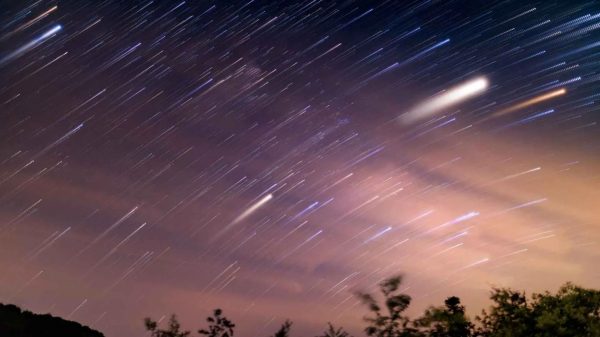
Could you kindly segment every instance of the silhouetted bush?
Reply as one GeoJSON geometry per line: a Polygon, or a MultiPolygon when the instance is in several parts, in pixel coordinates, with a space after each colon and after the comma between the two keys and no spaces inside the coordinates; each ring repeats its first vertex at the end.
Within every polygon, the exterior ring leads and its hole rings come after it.
{"type": "MultiPolygon", "coordinates": [[[[399,291],[403,276],[395,276],[382,281],[379,286],[383,300],[380,304],[376,295],[362,292],[356,293],[372,314],[363,318],[367,324],[364,332],[371,337],[600,337],[600,291],[583,288],[567,283],[555,294],[548,293],[534,294],[529,298],[522,292],[501,288],[493,289],[491,293],[492,306],[473,322],[467,316],[459,298],[453,296],[446,299],[443,306],[428,308],[421,317],[412,320],[404,314],[411,302],[411,297],[399,291]]],[[[208,317],[209,329],[198,332],[210,337],[233,337],[235,324],[223,316],[221,309],[215,309],[213,317],[208,317]]],[[[176,317],[172,316],[167,330],[158,330],[156,322],[146,318],[146,328],[152,332],[152,337],[188,337],[189,331],[181,332],[176,317]]],[[[352,337],[342,328],[335,328],[328,322],[328,328],[320,337],[352,337]]],[[[286,320],[272,337],[289,337],[292,321],[286,320]]]]}
{"type": "Polygon", "coordinates": [[[600,337],[600,291],[592,289],[587,289],[568,283],[560,288],[556,294],[548,293],[534,294],[529,299],[524,292],[516,291],[509,289],[493,289],[491,296],[493,304],[488,311],[483,311],[481,316],[476,318],[480,325],[476,332],[476,336],[487,337],[502,337],[521,336],[544,337],[600,337]]]}

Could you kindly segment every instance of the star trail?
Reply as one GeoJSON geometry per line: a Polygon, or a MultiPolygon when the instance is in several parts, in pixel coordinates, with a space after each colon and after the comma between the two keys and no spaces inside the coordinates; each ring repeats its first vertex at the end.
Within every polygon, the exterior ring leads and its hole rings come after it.
{"type": "Polygon", "coordinates": [[[415,312],[450,295],[460,296],[473,315],[486,305],[489,286],[510,286],[533,291],[552,289],[569,280],[588,287],[600,285],[600,129],[600,4],[593,1],[156,1],[39,1],[1,1],[0,5],[0,301],[40,312],[49,312],[87,324],[111,337],[144,336],[142,317],[164,318],[176,312],[185,325],[198,325],[213,308],[221,307],[238,326],[240,336],[268,336],[287,318],[294,320],[294,335],[314,334],[329,320],[359,335],[365,310],[352,292],[374,290],[381,279],[400,272],[406,273],[405,291],[413,297],[415,312]]]}

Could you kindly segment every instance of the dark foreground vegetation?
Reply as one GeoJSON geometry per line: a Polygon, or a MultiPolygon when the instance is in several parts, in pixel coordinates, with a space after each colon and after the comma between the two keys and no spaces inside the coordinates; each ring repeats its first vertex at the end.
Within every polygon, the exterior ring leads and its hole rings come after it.
{"type": "Polygon", "coordinates": [[[76,322],[66,320],[46,314],[41,315],[26,311],[22,311],[19,307],[10,304],[6,305],[0,303],[0,337],[105,337],[102,333],[80,324],[76,322]]]}
{"type": "MultiPolygon", "coordinates": [[[[411,302],[411,297],[398,291],[402,278],[397,276],[385,280],[379,284],[380,294],[356,293],[370,312],[364,318],[366,325],[364,331],[368,337],[600,337],[600,290],[587,289],[567,283],[554,294],[548,292],[527,296],[524,292],[501,288],[492,289],[490,297],[493,305],[471,320],[465,313],[465,308],[458,297],[448,297],[442,306],[428,308],[419,318],[411,319],[405,313],[411,302]]],[[[103,334],[80,324],[48,315],[39,315],[24,311],[13,305],[0,305],[0,337],[103,337],[103,334]]],[[[232,321],[225,317],[220,309],[216,309],[211,317],[207,318],[208,327],[197,331],[200,337],[234,337],[235,325],[232,321]]],[[[144,319],[145,326],[151,337],[192,337],[192,332],[182,329],[175,315],[172,315],[164,328],[159,326],[157,322],[149,318],[144,319]]],[[[316,337],[353,337],[342,328],[328,323],[327,329],[316,337]]],[[[271,337],[290,337],[292,322],[287,319],[271,337]]]]}
{"type": "MultiPolygon", "coordinates": [[[[548,292],[527,297],[524,292],[500,288],[493,288],[490,297],[492,303],[491,307],[472,320],[465,313],[465,308],[458,297],[448,297],[442,306],[428,308],[421,317],[412,320],[404,314],[411,301],[411,297],[398,291],[403,277],[397,276],[385,280],[379,284],[381,295],[379,301],[376,295],[365,293],[356,294],[368,308],[370,314],[364,317],[366,325],[364,331],[368,337],[600,337],[600,291],[582,288],[568,283],[561,287],[555,295],[548,292]]],[[[235,325],[225,317],[220,309],[216,309],[212,317],[207,318],[208,328],[197,331],[202,337],[233,337],[235,325]]],[[[190,331],[182,330],[174,314],[170,319],[165,329],[159,329],[157,322],[147,317],[144,324],[153,337],[187,337],[191,335],[190,331]]],[[[329,323],[327,329],[317,337],[352,337],[342,328],[337,328],[329,323]]],[[[272,337],[289,337],[292,322],[288,320],[284,322],[280,328],[272,337]]]]}

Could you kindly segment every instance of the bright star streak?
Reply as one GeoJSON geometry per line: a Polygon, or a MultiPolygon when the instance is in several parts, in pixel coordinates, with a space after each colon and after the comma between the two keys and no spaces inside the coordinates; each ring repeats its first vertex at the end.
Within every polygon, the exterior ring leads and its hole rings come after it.
{"type": "Polygon", "coordinates": [[[21,56],[30,50],[41,44],[46,40],[51,37],[63,28],[61,25],[57,25],[52,28],[43,34],[24,45],[11,53],[0,59],[0,66],[21,56]]]}
{"type": "Polygon", "coordinates": [[[490,116],[488,119],[505,115],[510,113],[527,107],[555,97],[563,95],[566,93],[566,89],[562,88],[562,89],[557,90],[537,96],[525,101],[507,108],[497,112],[490,116]]]}
{"type": "Polygon", "coordinates": [[[439,95],[429,99],[417,105],[409,111],[398,117],[400,123],[407,125],[432,116],[436,113],[444,109],[454,105],[479,94],[486,90],[489,84],[487,79],[483,77],[479,77],[452,88],[445,92],[439,95]]]}
{"type": "Polygon", "coordinates": [[[215,240],[221,236],[230,229],[237,224],[249,216],[273,198],[273,194],[268,194],[248,208],[232,221],[213,237],[213,240],[215,240]]]}

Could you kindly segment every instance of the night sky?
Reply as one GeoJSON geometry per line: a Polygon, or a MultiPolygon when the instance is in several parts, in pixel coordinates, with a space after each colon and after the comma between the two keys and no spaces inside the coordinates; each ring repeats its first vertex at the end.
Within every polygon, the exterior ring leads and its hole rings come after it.
{"type": "Polygon", "coordinates": [[[509,286],[530,291],[553,290],[568,280],[589,287],[600,286],[600,60],[600,3],[592,1],[289,1],[15,1],[0,1],[0,302],[13,303],[36,312],[47,312],[87,324],[111,337],[143,336],[143,316],[159,319],[176,312],[186,328],[197,330],[214,307],[220,307],[238,326],[239,336],[269,336],[286,317],[294,320],[294,336],[317,334],[329,320],[359,335],[365,310],[352,293],[358,290],[373,291],[378,281],[401,271],[407,275],[403,290],[413,296],[412,315],[452,294],[462,298],[472,316],[486,306],[490,286],[509,286]]]}

